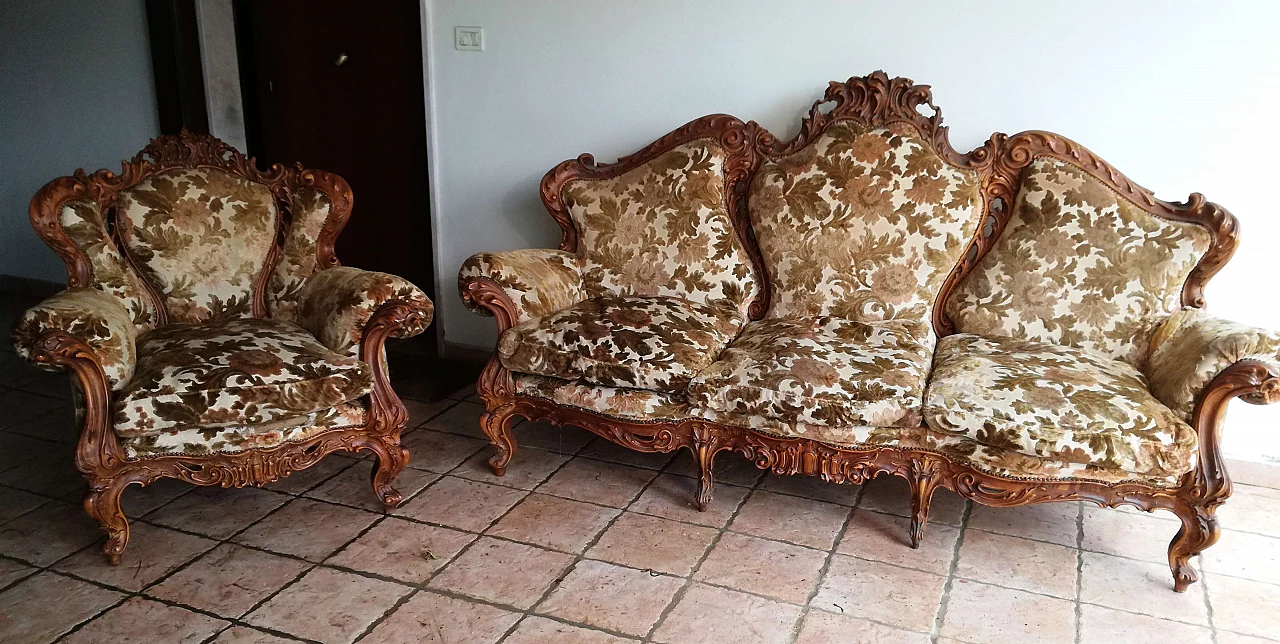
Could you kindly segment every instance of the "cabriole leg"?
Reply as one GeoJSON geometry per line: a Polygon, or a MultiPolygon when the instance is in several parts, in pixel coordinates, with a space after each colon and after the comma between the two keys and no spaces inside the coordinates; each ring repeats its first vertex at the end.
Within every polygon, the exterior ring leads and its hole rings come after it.
{"type": "Polygon", "coordinates": [[[489,460],[489,464],[495,475],[500,477],[504,475],[507,466],[513,457],[516,449],[516,443],[511,431],[511,425],[512,415],[506,406],[493,411],[486,411],[480,418],[481,428],[497,451],[489,460]]]}
{"type": "Polygon", "coordinates": [[[390,510],[398,506],[404,498],[391,484],[407,465],[409,454],[408,449],[398,444],[383,444],[379,443],[374,450],[377,461],[371,472],[371,483],[374,490],[386,508],[390,510]]]}
{"type": "Polygon", "coordinates": [[[691,450],[698,462],[700,474],[697,495],[695,500],[697,507],[700,512],[706,511],[712,498],[714,484],[713,471],[716,451],[705,447],[696,447],[691,450]]]}
{"type": "Polygon", "coordinates": [[[937,486],[931,478],[916,477],[909,480],[912,494],[912,514],[910,528],[911,547],[914,549],[919,547],[923,539],[932,497],[937,486]]]}
{"type": "Polygon", "coordinates": [[[1174,579],[1174,591],[1183,593],[1190,584],[1198,581],[1198,575],[1190,564],[1190,558],[1216,543],[1221,533],[1216,515],[1216,505],[1197,506],[1187,504],[1177,508],[1176,513],[1181,521],[1182,525],[1170,544],[1168,554],[1169,563],[1174,579]]]}
{"type": "Polygon", "coordinates": [[[89,516],[97,520],[107,536],[107,540],[101,550],[111,565],[118,565],[129,540],[130,532],[128,522],[121,508],[121,498],[123,491],[131,482],[118,478],[92,482],[89,493],[84,500],[84,507],[89,516]]]}

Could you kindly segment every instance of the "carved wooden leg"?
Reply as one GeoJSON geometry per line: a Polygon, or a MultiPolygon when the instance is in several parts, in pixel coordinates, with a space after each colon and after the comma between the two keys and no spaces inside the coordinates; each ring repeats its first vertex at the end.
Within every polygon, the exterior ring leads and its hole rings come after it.
{"type": "Polygon", "coordinates": [[[496,476],[503,476],[507,466],[513,457],[517,446],[511,430],[512,413],[505,407],[501,407],[496,410],[485,412],[480,418],[480,424],[483,431],[497,450],[496,454],[490,458],[489,465],[496,476]]]}
{"type": "Polygon", "coordinates": [[[907,479],[912,493],[912,515],[910,529],[911,548],[918,548],[923,539],[926,524],[931,500],[940,478],[940,466],[937,460],[927,457],[913,458],[909,463],[909,475],[907,479]]]}
{"type": "Polygon", "coordinates": [[[129,539],[130,533],[128,522],[121,508],[121,497],[124,490],[131,482],[118,478],[94,481],[90,483],[90,491],[83,502],[85,510],[90,516],[98,521],[101,527],[107,534],[107,540],[101,550],[111,565],[118,565],[129,539]]]}
{"type": "Polygon", "coordinates": [[[1174,591],[1183,593],[1190,584],[1198,581],[1198,575],[1189,562],[1190,558],[1211,546],[1218,540],[1220,533],[1219,523],[1216,517],[1216,504],[1208,505],[1187,505],[1178,507],[1176,512],[1182,523],[1181,527],[1170,544],[1168,554],[1169,563],[1174,579],[1174,591]]]}
{"type": "Polygon", "coordinates": [[[371,473],[371,482],[374,490],[388,510],[394,509],[402,502],[403,497],[392,485],[392,481],[397,478],[407,464],[409,456],[408,449],[398,444],[389,444],[376,443],[375,453],[377,461],[371,473]]]}
{"type": "Polygon", "coordinates": [[[931,501],[936,485],[932,478],[912,478],[911,482],[912,502],[912,515],[910,527],[911,548],[915,549],[919,547],[923,539],[931,501]]]}
{"type": "Polygon", "coordinates": [[[717,450],[711,449],[704,445],[693,449],[694,458],[698,461],[700,473],[697,494],[695,501],[700,512],[706,511],[712,498],[714,483],[713,473],[714,461],[717,450]]]}

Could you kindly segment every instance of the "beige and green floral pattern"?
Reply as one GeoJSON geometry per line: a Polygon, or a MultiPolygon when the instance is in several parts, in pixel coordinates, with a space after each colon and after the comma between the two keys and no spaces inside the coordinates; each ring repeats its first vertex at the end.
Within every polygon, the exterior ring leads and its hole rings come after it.
{"type": "MultiPolygon", "coordinates": [[[[61,330],[82,341],[91,348],[102,367],[109,386],[119,390],[133,375],[136,359],[135,349],[136,327],[128,311],[116,296],[91,288],[75,288],[66,290],[48,298],[25,312],[16,322],[13,329],[13,343],[16,354],[31,361],[39,338],[47,332],[61,330]]],[[[36,366],[56,370],[62,367],[36,362],[36,366]]]]}
{"type": "Polygon", "coordinates": [[[697,303],[674,297],[606,297],[591,299],[544,317],[527,320],[507,330],[499,339],[497,354],[503,365],[512,371],[586,382],[613,387],[634,388],[673,393],[682,391],[694,376],[714,361],[722,350],[742,327],[743,321],[738,310],[727,304],[716,305],[697,303]]]}
{"type": "Polygon", "coordinates": [[[277,211],[274,198],[266,186],[218,169],[196,168],[155,175],[120,193],[118,209],[119,223],[126,250],[146,280],[162,295],[170,323],[201,323],[247,317],[252,314],[253,291],[276,237],[277,211]]]}
{"type": "Polygon", "coordinates": [[[337,406],[367,394],[372,388],[372,371],[367,363],[329,351],[303,329],[286,321],[246,318],[228,322],[197,325],[170,325],[140,336],[137,345],[138,361],[135,375],[121,391],[114,408],[114,426],[119,436],[134,437],[194,428],[202,429],[271,423],[337,406]]]}
{"type": "Polygon", "coordinates": [[[550,400],[558,404],[587,410],[615,418],[645,422],[681,420],[694,416],[689,406],[682,395],[645,390],[608,387],[530,374],[516,373],[513,377],[515,389],[519,394],[550,400]]]}
{"type": "Polygon", "coordinates": [[[407,303],[421,311],[422,315],[412,321],[395,329],[393,337],[402,338],[415,336],[425,330],[432,320],[434,310],[431,302],[423,291],[408,281],[395,275],[346,267],[336,267],[320,271],[309,278],[300,295],[301,305],[298,311],[298,323],[333,351],[354,357],[359,356],[360,346],[367,323],[382,305],[394,300],[407,303]]]}
{"type": "Polygon", "coordinates": [[[928,321],[936,295],[975,231],[982,212],[977,173],[949,166],[911,126],[902,123],[876,129],[846,120],[832,125],[815,142],[791,155],[763,163],[752,183],[749,199],[749,214],[771,281],[772,298],[768,317],[815,317],[829,315],[863,321],[898,319],[928,321]]]}
{"type": "Polygon", "coordinates": [[[701,304],[725,301],[743,310],[757,287],[748,258],[732,226],[725,199],[724,149],[715,140],[699,139],[675,147],[639,167],[611,179],[585,179],[569,182],[563,190],[578,234],[577,254],[587,296],[674,296],[701,304]]]}
{"type": "Polygon", "coordinates": [[[1257,328],[1213,317],[1202,309],[1186,308],[1174,314],[1159,328],[1152,342],[1151,353],[1146,369],[1152,394],[1186,419],[1190,420],[1199,395],[1218,374],[1237,361],[1248,359],[1269,363],[1276,373],[1280,373],[1280,333],[1257,328]]]}
{"type": "MultiPolygon", "coordinates": [[[[516,309],[517,322],[550,314],[585,300],[581,273],[574,254],[559,250],[539,249],[526,249],[505,252],[477,253],[464,262],[459,272],[459,288],[464,294],[468,283],[475,278],[490,278],[503,289],[516,309]]],[[[472,312],[488,315],[487,309],[476,306],[464,298],[464,302],[472,312]]]]}
{"type": "Polygon", "coordinates": [[[1038,340],[1087,349],[1128,362],[1141,370],[1154,329],[1179,306],[1181,289],[1188,275],[1209,247],[1211,234],[1195,224],[1160,219],[1113,192],[1100,181],[1076,167],[1056,159],[1039,158],[1027,168],[1009,222],[997,242],[953,293],[945,310],[960,332],[1038,340]]]}
{"type": "Polygon", "coordinates": [[[333,408],[257,426],[240,426],[209,428],[192,428],[121,439],[127,457],[133,459],[179,454],[190,456],[198,456],[216,453],[233,453],[253,449],[265,449],[285,443],[298,442],[330,430],[363,426],[366,422],[364,402],[357,400],[333,408]]]}
{"type": "Polygon", "coordinates": [[[60,212],[60,222],[62,230],[73,244],[88,258],[91,270],[91,286],[116,297],[125,308],[139,333],[150,330],[158,323],[159,315],[142,281],[132,269],[107,232],[101,208],[95,203],[83,201],[69,201],[64,203],[60,212]]]}
{"type": "Polygon", "coordinates": [[[307,280],[319,269],[317,252],[319,237],[332,211],[332,202],[325,192],[311,188],[302,188],[295,191],[292,197],[290,212],[290,221],[265,293],[267,310],[273,318],[296,322],[301,291],[307,280]]]}
{"type": "Polygon", "coordinates": [[[1175,413],[1150,394],[1145,377],[1130,364],[1078,348],[1015,338],[985,338],[970,334],[956,334],[940,339],[925,400],[925,421],[931,429],[965,436],[981,444],[1054,461],[1146,475],[1189,469],[1196,445],[1195,432],[1175,413]]]}
{"type": "Polygon", "coordinates": [[[695,406],[720,412],[759,416],[790,422],[832,426],[856,425],[912,427],[921,425],[921,405],[931,357],[928,323],[915,321],[857,322],[826,315],[819,318],[773,318],[750,323],[723,353],[720,359],[695,377],[688,388],[689,401],[695,406]]]}

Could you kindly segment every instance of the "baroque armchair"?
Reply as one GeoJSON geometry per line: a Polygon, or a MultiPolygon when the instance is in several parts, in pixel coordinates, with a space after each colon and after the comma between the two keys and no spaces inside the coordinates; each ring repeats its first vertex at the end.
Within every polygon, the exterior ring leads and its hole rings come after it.
{"type": "Polygon", "coordinates": [[[371,484],[385,505],[393,508],[402,498],[391,484],[409,459],[399,440],[408,412],[390,385],[384,351],[386,338],[416,336],[430,324],[434,307],[423,291],[400,277],[340,266],[333,246],[352,209],[353,195],[345,180],[327,172],[274,165],[267,172],[216,138],[186,133],[155,139],[116,174],[105,170],[54,179],[36,194],[29,209],[33,227],[68,266],[68,288],[27,311],[13,326],[17,354],[43,368],[72,370],[80,434],[74,459],[90,486],[83,506],[109,536],[102,552],[117,565],[130,533],[119,501],[128,484],[147,485],[163,477],[226,487],[261,485],[306,468],[334,451],[370,451],[377,457],[371,484]]]}

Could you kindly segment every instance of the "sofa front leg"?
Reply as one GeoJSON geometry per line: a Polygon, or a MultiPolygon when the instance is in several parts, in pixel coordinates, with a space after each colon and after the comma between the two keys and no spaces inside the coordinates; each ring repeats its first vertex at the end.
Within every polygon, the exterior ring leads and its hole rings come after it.
{"type": "Polygon", "coordinates": [[[1168,551],[1169,564],[1174,578],[1174,591],[1185,592],[1189,585],[1198,581],[1198,575],[1190,563],[1191,558],[1216,543],[1220,535],[1220,528],[1216,513],[1216,505],[1179,504],[1175,512],[1181,521],[1181,527],[1171,542],[1168,551]]]}
{"type": "Polygon", "coordinates": [[[714,459],[719,452],[729,448],[724,444],[720,435],[715,428],[708,425],[698,425],[693,429],[690,449],[699,467],[699,483],[695,502],[699,512],[705,512],[709,506],[712,498],[714,483],[714,459]]]}
{"type": "Polygon", "coordinates": [[[511,431],[511,423],[513,415],[510,405],[504,405],[494,410],[483,413],[480,418],[480,425],[483,431],[497,451],[489,460],[489,464],[495,476],[504,476],[507,466],[512,459],[517,447],[514,436],[511,431]]]}
{"type": "Polygon", "coordinates": [[[937,460],[927,457],[913,458],[909,463],[909,475],[907,479],[910,487],[912,500],[912,514],[910,528],[910,539],[912,549],[918,549],[923,539],[932,497],[938,485],[940,478],[941,465],[937,460]]]}

